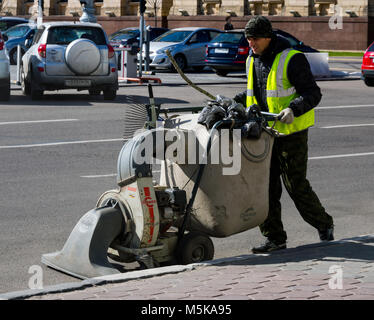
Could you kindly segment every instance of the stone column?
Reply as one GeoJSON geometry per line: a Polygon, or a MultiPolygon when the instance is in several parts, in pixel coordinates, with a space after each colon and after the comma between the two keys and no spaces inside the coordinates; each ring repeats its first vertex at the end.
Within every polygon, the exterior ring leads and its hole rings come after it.
{"type": "Polygon", "coordinates": [[[288,16],[299,16],[297,15],[303,16],[307,16],[314,15],[313,12],[315,12],[314,9],[314,4],[313,0],[285,0],[285,8],[286,6],[285,15],[288,16]]]}
{"type": "Polygon", "coordinates": [[[352,1],[348,0],[339,0],[337,1],[338,3],[337,4],[343,8],[343,10],[344,14],[346,10],[348,10],[352,12],[353,16],[368,16],[369,2],[368,0],[358,0],[352,1]]]}
{"type": "Polygon", "coordinates": [[[103,5],[101,9],[101,15],[106,16],[119,16],[126,15],[130,13],[129,10],[126,9],[130,7],[130,1],[126,0],[103,0],[103,5]]]}
{"type": "Polygon", "coordinates": [[[82,8],[79,0],[68,0],[68,3],[66,8],[65,15],[69,16],[80,17],[82,14],[82,8]]]}

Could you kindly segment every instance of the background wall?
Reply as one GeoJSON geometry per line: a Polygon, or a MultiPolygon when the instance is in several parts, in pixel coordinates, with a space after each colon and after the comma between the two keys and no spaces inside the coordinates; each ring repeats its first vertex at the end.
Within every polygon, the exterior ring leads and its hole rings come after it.
{"type": "MultiPolygon", "coordinates": [[[[298,17],[270,16],[269,18],[272,22],[274,28],[278,28],[288,32],[307,44],[317,49],[340,50],[365,50],[374,40],[374,17],[358,17],[352,18],[348,17],[343,19],[343,29],[330,30],[329,25],[330,17],[298,17]]],[[[192,26],[211,27],[223,29],[225,16],[168,16],[167,21],[168,27],[172,28],[192,26]]],[[[135,16],[107,17],[102,17],[98,16],[98,21],[109,34],[122,28],[139,26],[139,18],[135,16]]],[[[232,17],[234,27],[239,29],[244,28],[246,23],[253,16],[246,16],[242,17],[232,17]]],[[[44,21],[59,21],[73,20],[78,21],[79,17],[75,18],[63,16],[45,16],[44,21]]],[[[154,18],[146,18],[146,24],[153,26],[155,25],[154,18]]],[[[161,18],[158,16],[157,25],[161,26],[161,18]]]]}

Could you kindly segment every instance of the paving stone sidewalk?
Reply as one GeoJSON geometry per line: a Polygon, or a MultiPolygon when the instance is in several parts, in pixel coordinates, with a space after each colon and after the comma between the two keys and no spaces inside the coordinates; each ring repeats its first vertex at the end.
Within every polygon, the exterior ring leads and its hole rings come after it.
{"type": "Polygon", "coordinates": [[[106,280],[105,285],[94,285],[80,290],[31,296],[29,300],[185,300],[333,300],[374,300],[374,234],[326,243],[320,243],[283,250],[267,255],[247,255],[213,261],[209,263],[196,264],[182,272],[168,273],[167,267],[158,275],[150,277],[145,276],[135,279],[125,281],[119,276],[109,276],[100,278],[106,280]]]}

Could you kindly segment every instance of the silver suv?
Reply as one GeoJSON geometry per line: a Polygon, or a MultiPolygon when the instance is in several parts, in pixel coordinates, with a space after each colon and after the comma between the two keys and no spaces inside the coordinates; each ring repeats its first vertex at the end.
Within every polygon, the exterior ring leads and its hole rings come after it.
{"type": "Polygon", "coordinates": [[[88,90],[90,95],[99,95],[103,91],[105,101],[115,99],[118,88],[118,76],[115,52],[109,44],[106,33],[100,25],[95,23],[67,22],[50,22],[41,24],[32,40],[26,40],[25,46],[29,48],[22,58],[21,73],[22,94],[30,95],[33,100],[41,99],[44,91],[66,89],[88,90]]]}
{"type": "Polygon", "coordinates": [[[0,31],[0,101],[5,101],[9,100],[10,96],[10,78],[9,59],[8,55],[6,52],[4,45],[4,41],[0,31]]]}

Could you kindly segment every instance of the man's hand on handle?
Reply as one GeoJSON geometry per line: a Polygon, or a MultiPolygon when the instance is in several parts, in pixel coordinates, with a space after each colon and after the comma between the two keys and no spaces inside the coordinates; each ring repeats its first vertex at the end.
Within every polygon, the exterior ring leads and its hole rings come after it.
{"type": "Polygon", "coordinates": [[[291,124],[294,120],[294,114],[291,108],[286,108],[279,113],[279,117],[281,122],[287,124],[291,124]]]}

